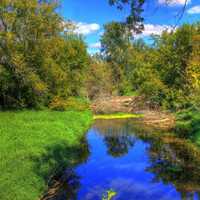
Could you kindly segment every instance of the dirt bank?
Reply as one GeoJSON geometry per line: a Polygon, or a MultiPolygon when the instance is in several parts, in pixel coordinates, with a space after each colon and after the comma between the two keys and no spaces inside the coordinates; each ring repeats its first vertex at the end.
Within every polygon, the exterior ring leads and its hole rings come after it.
{"type": "Polygon", "coordinates": [[[163,130],[172,130],[175,126],[175,117],[170,113],[158,111],[148,110],[144,110],[143,113],[143,117],[138,119],[137,121],[140,123],[144,124],[143,125],[151,127],[156,129],[163,130]]]}
{"type": "Polygon", "coordinates": [[[153,106],[141,96],[134,97],[126,96],[117,96],[115,97],[109,97],[97,100],[92,103],[91,108],[94,114],[108,114],[121,112],[124,113],[136,113],[143,114],[143,117],[139,119],[139,122],[142,123],[147,126],[152,126],[152,127],[166,130],[173,129],[175,125],[175,118],[171,113],[162,111],[157,107],[153,106]]]}
{"type": "Polygon", "coordinates": [[[107,114],[119,112],[128,113],[132,113],[136,112],[140,110],[146,109],[148,107],[144,101],[142,97],[138,97],[122,96],[114,96],[116,97],[112,97],[100,98],[94,101],[91,106],[92,109],[95,114],[107,114]]]}

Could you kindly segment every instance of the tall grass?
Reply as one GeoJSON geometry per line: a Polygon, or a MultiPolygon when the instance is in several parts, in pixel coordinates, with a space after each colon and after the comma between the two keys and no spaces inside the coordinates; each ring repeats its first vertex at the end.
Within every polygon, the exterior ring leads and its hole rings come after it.
{"type": "Polygon", "coordinates": [[[0,115],[0,199],[5,200],[38,200],[46,188],[48,179],[52,173],[53,173],[62,165],[68,166],[77,163],[74,156],[81,146],[81,139],[86,131],[88,129],[92,119],[92,115],[88,111],[82,112],[69,111],[67,112],[43,111],[23,111],[19,112],[1,112],[0,115]]]}

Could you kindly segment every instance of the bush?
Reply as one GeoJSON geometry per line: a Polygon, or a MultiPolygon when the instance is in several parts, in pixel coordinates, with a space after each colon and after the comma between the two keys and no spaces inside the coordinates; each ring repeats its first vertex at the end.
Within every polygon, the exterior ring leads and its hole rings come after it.
{"type": "Polygon", "coordinates": [[[60,111],[74,110],[75,111],[82,111],[89,110],[89,104],[86,100],[72,97],[67,98],[69,99],[64,99],[60,97],[56,96],[56,98],[55,96],[49,105],[49,108],[53,110],[60,111]]]}
{"type": "Polygon", "coordinates": [[[165,96],[167,89],[165,85],[156,77],[150,77],[148,80],[144,81],[139,90],[141,94],[144,94],[147,99],[153,104],[158,105],[162,105],[163,100],[165,97],[165,96]]]}
{"type": "Polygon", "coordinates": [[[65,111],[66,109],[67,104],[66,106],[66,100],[63,99],[57,96],[56,97],[55,96],[51,102],[50,101],[49,108],[52,110],[61,111],[65,111]]]}
{"type": "Polygon", "coordinates": [[[69,97],[71,98],[68,98],[66,102],[67,104],[67,110],[71,110],[82,111],[89,110],[90,106],[89,108],[89,102],[86,101],[86,100],[79,98],[69,97]]]}
{"type": "Polygon", "coordinates": [[[176,129],[175,130],[178,135],[181,136],[192,139],[200,141],[199,138],[200,140],[200,112],[192,107],[191,108],[186,110],[182,110],[182,111],[177,113],[176,119],[177,119],[176,125],[176,129]]]}

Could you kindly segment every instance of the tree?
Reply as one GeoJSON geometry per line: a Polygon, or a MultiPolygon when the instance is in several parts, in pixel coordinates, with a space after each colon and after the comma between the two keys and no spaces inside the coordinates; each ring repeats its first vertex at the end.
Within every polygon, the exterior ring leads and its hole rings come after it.
{"type": "Polygon", "coordinates": [[[199,107],[200,93],[200,26],[199,26],[200,24],[197,24],[196,31],[198,32],[193,36],[192,41],[192,52],[190,57],[188,61],[187,68],[186,72],[187,84],[188,91],[190,91],[190,97],[194,104],[199,107]]]}
{"type": "Polygon", "coordinates": [[[117,22],[112,22],[105,25],[105,30],[104,34],[101,39],[102,49],[103,54],[107,62],[109,62],[112,71],[113,81],[120,94],[123,94],[123,88],[124,88],[126,84],[126,80],[125,76],[127,65],[127,56],[128,50],[130,46],[131,37],[130,34],[125,27],[121,24],[117,22]]]}
{"type": "Polygon", "coordinates": [[[111,96],[114,90],[114,88],[112,80],[112,74],[111,69],[108,63],[102,60],[97,59],[93,57],[91,58],[91,62],[89,66],[88,74],[86,84],[87,91],[87,95],[91,100],[95,99],[99,97],[107,96],[111,96]]]}
{"type": "Polygon", "coordinates": [[[51,99],[55,96],[67,97],[72,95],[77,96],[81,95],[85,76],[83,74],[88,65],[88,56],[85,43],[81,37],[76,35],[71,31],[66,31],[67,28],[71,30],[71,26],[63,22],[63,21],[56,11],[58,5],[56,0],[40,0],[42,1],[34,0],[4,0],[0,5],[0,77],[0,103],[1,107],[37,107],[47,105],[51,99]]]}
{"type": "Polygon", "coordinates": [[[40,73],[41,68],[40,67],[43,62],[45,55],[46,41],[51,40],[51,38],[56,37],[60,30],[60,18],[55,11],[57,4],[53,2],[40,1],[32,0],[28,1],[24,0],[21,1],[17,0],[12,1],[10,0],[4,0],[0,5],[0,20],[1,24],[0,41],[0,54],[1,58],[0,62],[2,70],[6,73],[9,81],[1,90],[1,98],[0,96],[1,105],[6,106],[36,106],[37,102],[41,102],[48,89],[46,84],[43,80],[40,73]]]}
{"type": "MultiPolygon", "coordinates": [[[[130,8],[130,12],[125,21],[126,22],[121,22],[122,25],[126,26],[131,33],[137,33],[135,34],[141,33],[144,28],[143,21],[144,23],[144,19],[142,16],[143,11],[144,11],[143,7],[146,1],[148,0],[108,0],[110,5],[116,5],[116,7],[120,10],[124,9],[122,8],[128,5],[130,8]]],[[[179,14],[178,15],[178,23],[182,17],[185,11],[188,0],[185,0],[185,2],[183,8],[179,14]]],[[[172,0],[165,0],[166,4],[169,4],[174,1],[172,0]]]]}
{"type": "Polygon", "coordinates": [[[116,5],[119,10],[123,9],[123,4],[127,4],[130,5],[130,13],[128,17],[127,17],[125,22],[121,23],[121,24],[126,26],[128,29],[128,30],[137,34],[137,33],[141,33],[141,32],[144,28],[143,23],[144,19],[141,15],[143,11],[143,8],[142,8],[145,1],[146,0],[109,0],[110,5],[116,5]]]}
{"type": "Polygon", "coordinates": [[[190,58],[192,50],[192,42],[193,44],[192,38],[196,33],[195,29],[195,25],[189,25],[185,24],[173,32],[163,32],[161,36],[156,39],[156,43],[155,50],[156,48],[155,59],[153,63],[155,68],[159,74],[161,81],[167,86],[168,90],[168,94],[166,94],[166,100],[169,104],[169,106],[178,109],[187,106],[189,102],[187,86],[188,78],[187,76],[188,60],[190,58]]]}

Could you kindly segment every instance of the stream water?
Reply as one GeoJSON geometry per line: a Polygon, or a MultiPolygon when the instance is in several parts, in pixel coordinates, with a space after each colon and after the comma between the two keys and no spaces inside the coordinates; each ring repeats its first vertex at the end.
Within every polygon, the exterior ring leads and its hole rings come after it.
{"type": "MultiPolygon", "coordinates": [[[[138,129],[132,120],[97,120],[93,126],[88,132],[86,136],[86,141],[87,145],[84,145],[88,152],[84,159],[81,159],[81,163],[74,168],[70,170],[70,176],[68,175],[67,183],[54,199],[59,200],[69,199],[88,200],[102,200],[102,195],[111,189],[117,193],[113,200],[163,200],[196,199],[200,199],[200,158],[198,153],[192,152],[196,149],[183,140],[174,138],[170,136],[158,137],[147,131],[138,129]]],[[[69,170],[66,170],[66,174],[69,174],[69,170]]]]}

